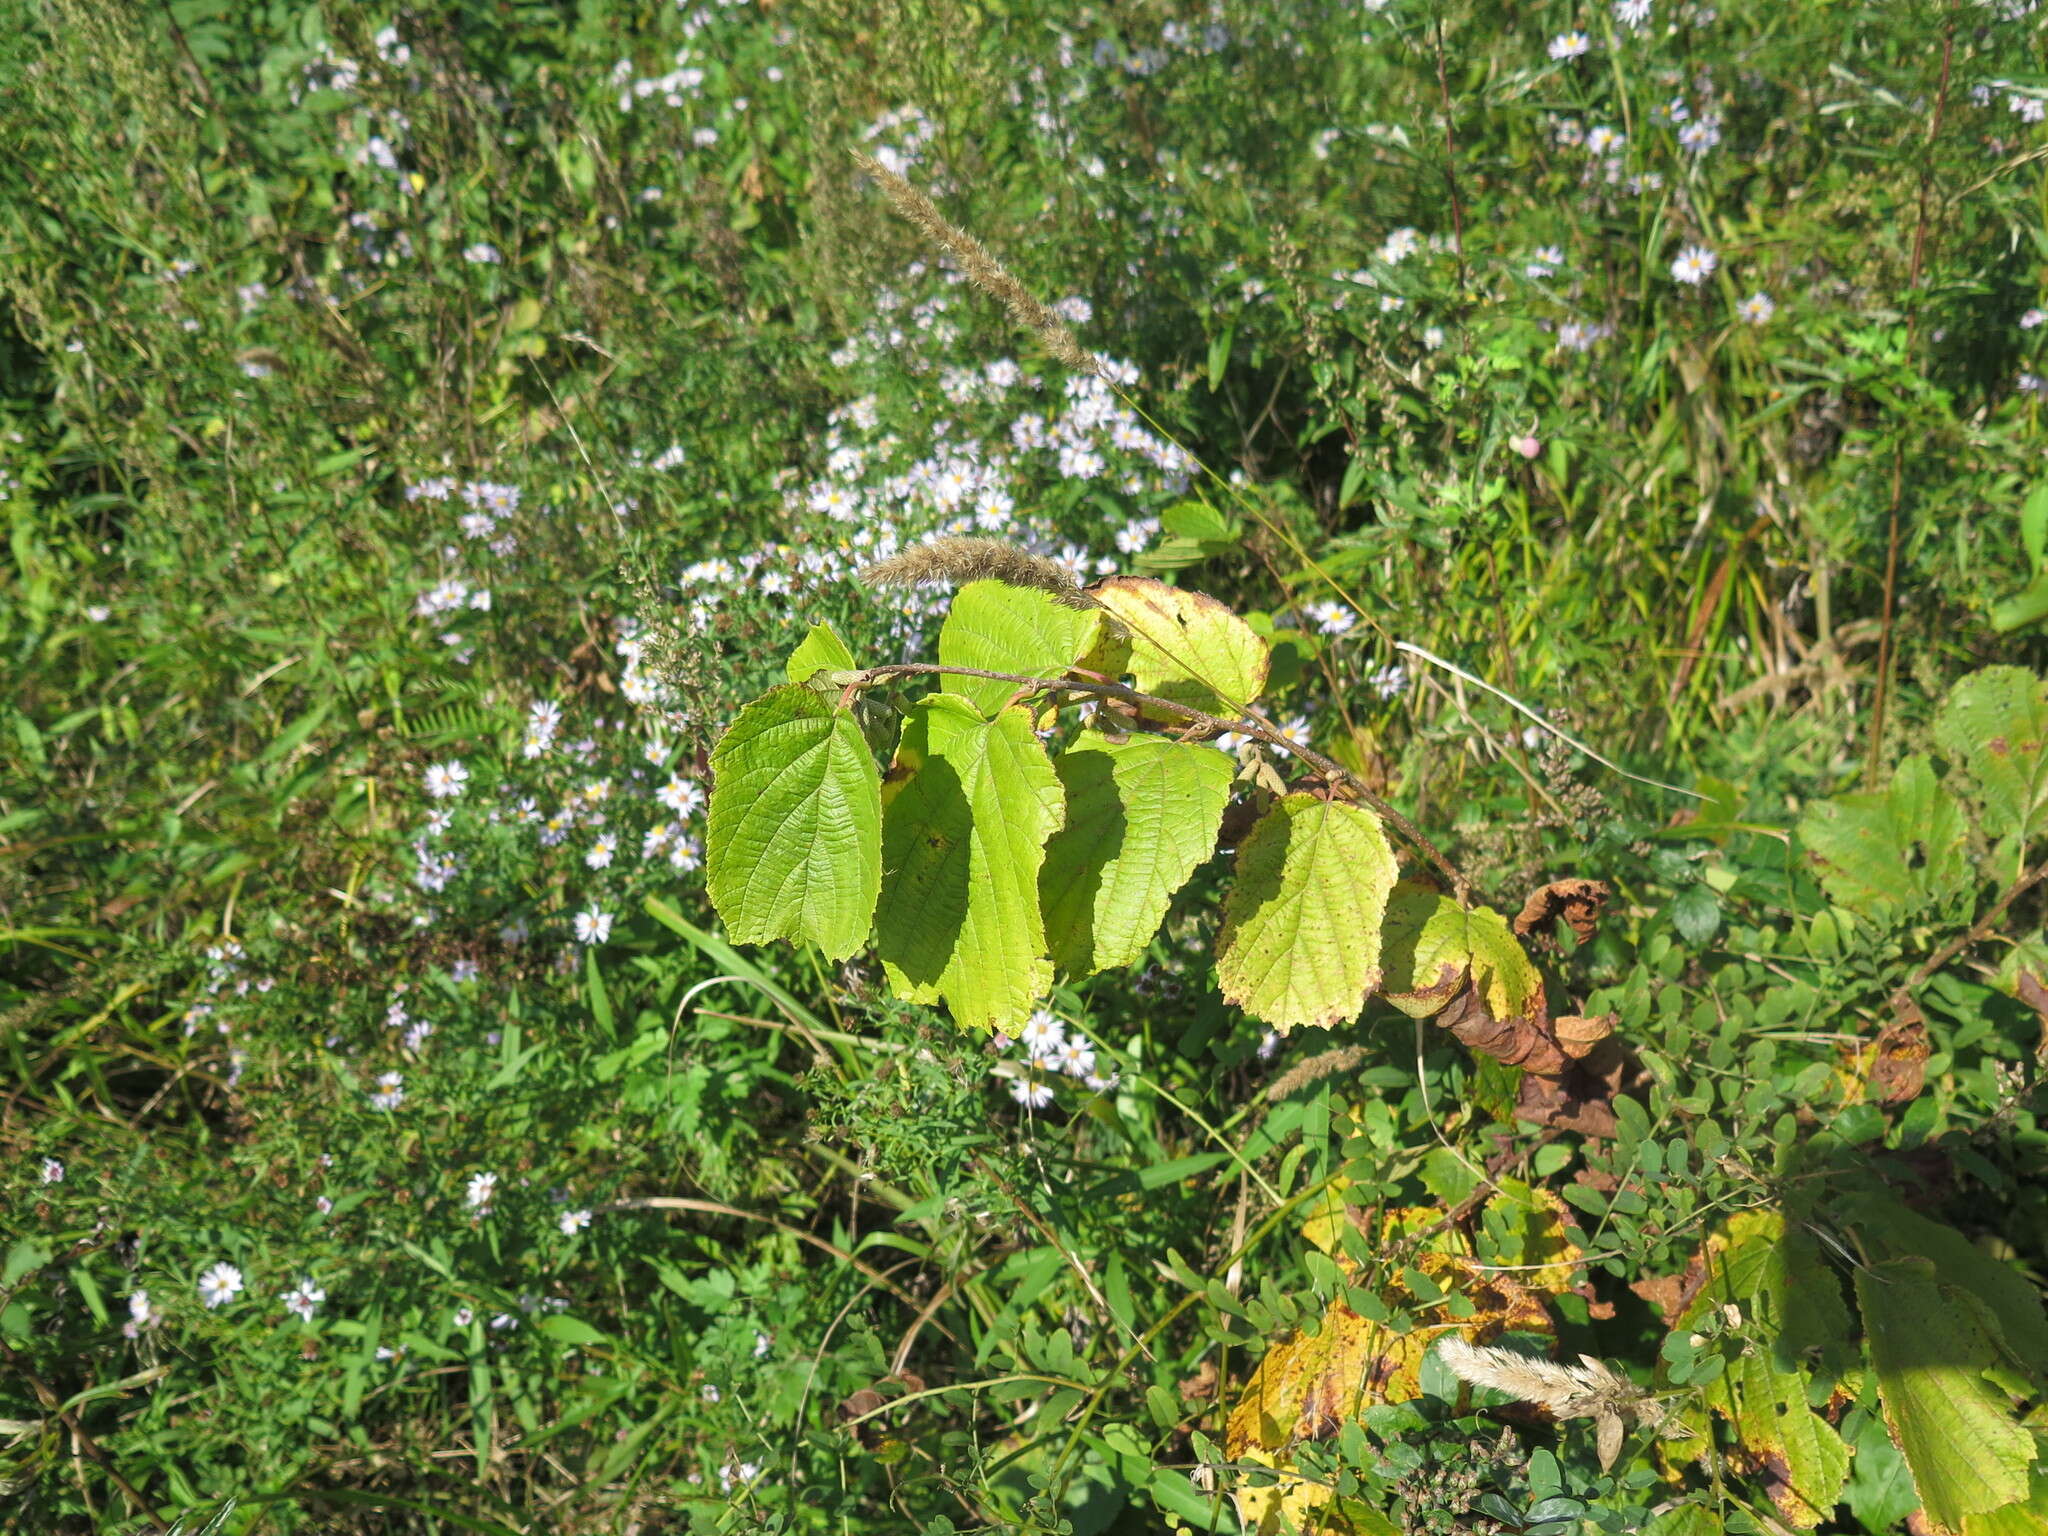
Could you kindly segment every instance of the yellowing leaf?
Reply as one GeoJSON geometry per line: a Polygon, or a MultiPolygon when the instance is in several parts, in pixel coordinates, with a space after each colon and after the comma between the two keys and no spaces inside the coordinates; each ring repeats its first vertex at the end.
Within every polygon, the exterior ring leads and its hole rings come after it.
{"type": "Polygon", "coordinates": [[[1482,1209],[1481,1220],[1494,1245],[1494,1263],[1540,1267],[1519,1272],[1524,1284],[1537,1291],[1563,1291],[1575,1284],[1582,1249],[1565,1235],[1570,1212],[1564,1201],[1553,1192],[1503,1175],[1495,1180],[1496,1192],[1482,1209]]]}
{"type": "Polygon", "coordinates": [[[2006,1394],[1986,1381],[1982,1373],[1996,1365],[1999,1357],[1989,1313],[1971,1292],[1938,1282],[1932,1262],[1903,1257],[1857,1268],[1854,1279],[1885,1419],[1911,1471],[1927,1518],[1943,1531],[1960,1531],[1971,1517],[1988,1515],[2029,1497],[2029,1470],[2038,1452],[2035,1440],[2015,1418],[2006,1394]]]}
{"type": "MultiPolygon", "coordinates": [[[[938,661],[947,665],[1049,678],[1060,676],[1093,645],[1100,622],[1098,614],[1061,605],[1047,592],[985,580],[969,583],[957,591],[938,639],[938,661]]],[[[943,684],[947,691],[972,701],[984,715],[991,715],[1018,691],[1018,684],[968,677],[948,677],[943,684]]]]}
{"type": "MultiPolygon", "coordinates": [[[[1373,1404],[1406,1401],[1419,1396],[1421,1365],[1432,1343],[1447,1333],[1460,1332],[1488,1338],[1505,1331],[1554,1333],[1555,1326],[1539,1297],[1512,1277],[1480,1271],[1469,1259],[1447,1253],[1423,1253],[1413,1265],[1443,1291],[1460,1293],[1473,1304],[1471,1315],[1453,1320],[1443,1305],[1422,1308],[1423,1320],[1403,1334],[1361,1316],[1341,1301],[1331,1303],[1314,1336],[1300,1331],[1274,1345],[1260,1362],[1226,1422],[1225,1450],[1230,1459],[1277,1467],[1283,1473],[1276,1485],[1263,1489],[1240,1487],[1232,1494],[1242,1520],[1262,1536],[1296,1527],[1327,1532],[1344,1528],[1329,1517],[1332,1489],[1288,1472],[1293,1465],[1289,1450],[1300,1441],[1328,1439],[1373,1404]]],[[[1416,1225],[1437,1213],[1418,1209],[1397,1213],[1396,1225],[1416,1225]]],[[[1407,1304],[1413,1297],[1397,1283],[1388,1289],[1388,1299],[1407,1304]]]]}
{"type": "Polygon", "coordinates": [[[1266,643],[1240,618],[1215,599],[1148,578],[1120,576],[1103,581],[1091,589],[1102,605],[1130,631],[1128,669],[1139,690],[1211,713],[1235,716],[1264,690],[1270,662],[1266,643]]]}
{"type": "Polygon", "coordinates": [[[1785,1523],[1808,1529],[1829,1518],[1842,1494],[1849,1468],[1849,1450],[1832,1427],[1808,1406],[1808,1374],[1781,1344],[1803,1343],[1811,1330],[1821,1327],[1837,1338],[1847,1337],[1849,1322],[1836,1282],[1807,1235],[1788,1232],[1780,1212],[1763,1210],[1738,1214],[1704,1248],[1707,1280],[1673,1330],[1690,1333],[1702,1327],[1708,1315],[1732,1304],[1739,1307],[1749,1347],[1721,1376],[1700,1389],[1708,1408],[1730,1421],[1744,1448],[1783,1463],[1784,1474],[1773,1481],[1772,1496],[1785,1523]]]}
{"type": "Polygon", "coordinates": [[[967,699],[941,692],[918,701],[908,715],[882,824],[883,893],[875,916],[875,945],[896,995],[920,1003],[946,1002],[961,1025],[985,1029],[1019,1029],[1052,981],[1038,899],[1038,879],[1045,839],[1062,823],[1063,807],[1058,780],[1022,708],[1004,708],[990,721],[967,699]]]}
{"type": "Polygon", "coordinates": [[[1062,753],[1055,764],[1065,792],[1065,824],[1047,845],[1039,886],[1052,955],[1064,971],[1077,977],[1138,961],[1163,919],[1174,893],[1212,853],[1236,768],[1228,756],[1211,748],[1142,736],[1115,744],[1091,733],[1062,753]]]}
{"type": "Polygon", "coordinates": [[[1442,1010],[1471,980],[1494,1019],[1501,1021],[1530,1017],[1542,1010],[1543,989],[1540,975],[1501,914],[1488,908],[1462,909],[1453,898],[1418,882],[1404,881],[1395,886],[1387,906],[1382,939],[1383,984],[1388,1000],[1412,1017],[1428,1017],[1442,1010]]]}
{"type": "Polygon", "coordinates": [[[1354,1018],[1380,979],[1380,929],[1398,867],[1377,816],[1361,808],[1302,793],[1285,796],[1269,809],[1239,847],[1233,887],[1225,901],[1217,968],[1224,998],[1284,1032],[1298,1026],[1335,1026],[1354,1018]]]}

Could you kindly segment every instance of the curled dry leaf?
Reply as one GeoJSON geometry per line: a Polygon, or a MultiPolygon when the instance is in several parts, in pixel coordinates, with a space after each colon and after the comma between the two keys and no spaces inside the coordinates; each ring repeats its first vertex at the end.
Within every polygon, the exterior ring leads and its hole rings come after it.
{"type": "Polygon", "coordinates": [[[1611,890],[1604,882],[1581,878],[1570,878],[1549,883],[1532,893],[1513,922],[1514,932],[1522,938],[1549,931],[1561,916],[1582,943],[1593,936],[1605,905],[1611,896],[1611,890]]]}
{"type": "Polygon", "coordinates": [[[1491,1056],[1538,1077],[1554,1077],[1570,1069],[1573,1061],[1548,1028],[1539,1008],[1503,1018],[1495,1017],[1478,988],[1469,985],[1446,1005],[1437,1020],[1472,1051],[1491,1056]]]}
{"type": "Polygon", "coordinates": [[[1619,1021],[1619,1014],[1610,1013],[1589,1017],[1566,1015],[1552,1020],[1552,1031],[1564,1053],[1575,1060],[1583,1060],[1603,1041],[1612,1036],[1619,1021]]]}

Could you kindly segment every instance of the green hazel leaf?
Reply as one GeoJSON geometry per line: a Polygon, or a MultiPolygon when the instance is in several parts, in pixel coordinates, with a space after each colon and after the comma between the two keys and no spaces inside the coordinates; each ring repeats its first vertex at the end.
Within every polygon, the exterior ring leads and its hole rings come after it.
{"type": "Polygon", "coordinates": [[[1830,1424],[1808,1406],[1809,1373],[1780,1346],[1804,1337],[1824,1317],[1837,1338],[1847,1338],[1850,1323],[1834,1278],[1808,1236],[1787,1231],[1782,1213],[1754,1210],[1731,1219],[1724,1234],[1709,1242],[1708,1279],[1674,1327],[1674,1333],[1701,1331],[1709,1316],[1732,1303],[1742,1310],[1741,1337],[1754,1344],[1729,1363],[1727,1370],[1700,1388],[1705,1406],[1729,1420],[1745,1449],[1782,1461],[1785,1473],[1772,1484],[1772,1497],[1781,1518],[1794,1528],[1811,1529],[1829,1518],[1839,1501],[1849,1473],[1850,1451],[1830,1424]]]}
{"type": "Polygon", "coordinates": [[[944,1000],[962,1026],[1013,1031],[1022,1025],[1051,984],[1052,972],[1038,900],[1038,882],[1046,838],[1063,822],[1060,783],[1022,708],[1004,708],[990,721],[967,699],[943,692],[920,699],[908,713],[883,817],[883,861],[889,875],[876,916],[876,948],[895,993],[906,1000],[929,1004],[944,1000]]]}
{"type": "Polygon", "coordinates": [[[712,751],[713,780],[706,842],[708,890],[733,942],[757,943],[779,938],[816,943],[829,959],[843,959],[862,946],[877,899],[881,868],[881,807],[878,769],[851,710],[837,708],[808,687],[796,683],[775,689],[746,706],[712,751]]]}
{"type": "Polygon", "coordinates": [[[1831,901],[1855,913],[1874,916],[1913,912],[1957,894],[1971,880],[1965,845],[1966,825],[1955,798],[1942,788],[1926,755],[1905,758],[1886,790],[1842,795],[1808,805],[1799,824],[1799,838],[1831,901]]]}
{"type": "Polygon", "coordinates": [[[2021,1272],[1981,1251],[1960,1231],[1917,1214],[1886,1195],[1858,1198],[1845,1217],[1877,1259],[1917,1257],[1933,1263],[1939,1282],[1969,1290],[1993,1316],[2007,1362],[2038,1374],[2048,1372],[2048,1319],[2036,1288],[2021,1272]]]}
{"type": "Polygon", "coordinates": [[[1354,1018],[1380,980],[1380,929],[1397,875],[1396,860],[1377,816],[1358,807],[1300,792],[1283,798],[1267,811],[1240,846],[1232,889],[1225,900],[1217,972],[1225,999],[1284,1032],[1298,1026],[1336,1026],[1354,1018]]]}
{"type": "MultiPolygon", "coordinates": [[[[1963,1536],[2048,1536],[2048,1477],[2037,1460],[2030,1482],[2030,1494],[2025,1500],[2005,1505],[1993,1511],[1968,1516],[1964,1522],[1963,1536]]],[[[2048,1457],[2048,1448],[2044,1448],[2043,1455],[2048,1457]]]]}
{"type": "Polygon", "coordinates": [[[1236,769],[1234,759],[1213,748],[1143,736],[1118,743],[1087,734],[1059,756],[1054,765],[1065,792],[1065,825],[1047,844],[1038,885],[1051,952],[1062,971],[1077,977],[1137,962],[1163,919],[1173,895],[1212,853],[1236,769]]]}
{"type": "Polygon", "coordinates": [[[1129,630],[1129,671],[1140,691],[1216,714],[1235,716],[1265,689],[1270,661],[1266,643],[1237,615],[1213,598],[1143,577],[1119,576],[1100,582],[1092,590],[1107,611],[1129,630]]]}
{"type": "Polygon", "coordinates": [[[1723,1536],[1725,1527],[1720,1514],[1699,1504],[1689,1503],[1655,1516],[1643,1530],[1643,1536],[1723,1536]]]}
{"type": "Polygon", "coordinates": [[[1927,1518],[1938,1527],[1955,1532],[1974,1516],[1983,1516],[2029,1497],[2029,1470],[2038,1450],[2035,1440],[2016,1419],[2006,1394],[1985,1381],[1982,1373],[1998,1364],[1999,1354],[1990,1317],[1968,1291],[1938,1282],[1934,1265],[1920,1258],[1901,1258],[1856,1268],[1854,1282],[1885,1419],[1912,1473],[1927,1518]]]}
{"type": "Polygon", "coordinates": [[[850,649],[828,624],[818,623],[812,625],[804,640],[799,643],[785,663],[786,679],[792,683],[807,682],[818,670],[853,671],[859,666],[850,649]]]}
{"type": "MultiPolygon", "coordinates": [[[[1097,613],[1065,607],[1046,592],[985,580],[966,584],[955,596],[938,640],[938,659],[941,664],[1051,678],[1063,675],[1095,642],[1100,621],[1097,613]]],[[[1016,693],[1019,685],[985,679],[954,677],[943,679],[947,691],[972,701],[984,716],[992,715],[1016,693]]]]}
{"type": "Polygon", "coordinates": [[[1976,789],[1981,830],[1993,843],[2014,836],[2021,855],[2027,843],[2048,829],[2048,683],[2023,667],[1996,666],[1970,674],[1956,684],[1936,714],[1933,736],[1943,752],[1966,773],[1976,789]]]}
{"type": "Polygon", "coordinates": [[[1476,985],[1492,1017],[1501,1021],[1528,1016],[1543,1006],[1543,979],[1503,916],[1490,908],[1462,909],[1453,898],[1422,882],[1402,881],[1391,892],[1382,926],[1380,947],[1386,999],[1413,1018],[1434,1016],[1462,991],[1468,978],[1476,985]]]}

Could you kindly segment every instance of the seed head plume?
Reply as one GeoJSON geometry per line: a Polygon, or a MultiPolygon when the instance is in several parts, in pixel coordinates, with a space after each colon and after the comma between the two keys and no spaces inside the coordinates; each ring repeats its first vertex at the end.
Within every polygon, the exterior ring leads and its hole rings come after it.
{"type": "Polygon", "coordinates": [[[971,283],[1001,303],[1016,324],[1035,333],[1046,350],[1061,363],[1082,372],[1100,375],[1099,360],[1082,348],[1063,321],[1035,299],[977,238],[947,220],[928,196],[871,157],[856,150],[853,157],[860,169],[877,182],[890,206],[959,264],[971,283]]]}
{"type": "Polygon", "coordinates": [[[1460,1379],[1545,1408],[1558,1419],[1589,1418],[1595,1422],[1597,1452],[1604,1471],[1617,1458],[1627,1426],[1635,1425],[1681,1436],[1691,1432],[1668,1417],[1661,1403],[1594,1357],[1582,1355],[1578,1365],[1565,1365],[1505,1348],[1476,1346],[1454,1335],[1437,1344],[1438,1359],[1460,1379]]]}
{"type": "Polygon", "coordinates": [[[950,536],[921,543],[860,570],[859,579],[871,586],[964,585],[975,580],[993,580],[1012,586],[1047,591],[1060,605],[1087,612],[1101,606],[1060,563],[994,539],[950,536]]]}

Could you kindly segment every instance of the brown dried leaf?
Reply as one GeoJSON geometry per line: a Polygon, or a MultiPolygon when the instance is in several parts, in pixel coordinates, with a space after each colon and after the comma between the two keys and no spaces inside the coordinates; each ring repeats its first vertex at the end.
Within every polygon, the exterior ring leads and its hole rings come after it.
{"type": "Polygon", "coordinates": [[[1565,1015],[1552,1020],[1552,1031],[1564,1053],[1575,1060],[1583,1060],[1604,1040],[1612,1035],[1619,1021],[1617,1012],[1588,1017],[1565,1015]]]}
{"type": "Polygon", "coordinates": [[[1876,1101],[1887,1106],[1905,1103],[1917,1097],[1924,1087],[1926,1063],[1932,1051],[1926,1026],[1918,1017],[1893,1022],[1881,1032],[1873,1046],[1868,1071],[1869,1090],[1876,1101]]]}
{"type": "Polygon", "coordinates": [[[1478,989],[1469,985],[1440,1012],[1437,1020],[1472,1051],[1496,1057],[1507,1065],[1521,1067],[1533,1077],[1551,1078],[1568,1070],[1573,1063],[1547,1026],[1539,996],[1532,1011],[1505,1019],[1494,1018],[1478,989]]]}
{"type": "Polygon", "coordinates": [[[2019,998],[2036,1011],[2041,1023],[2041,1037],[2036,1049],[2037,1056],[2048,1059],[2048,986],[2030,972],[2021,971],[2016,978],[2016,991],[2019,998]]]}
{"type": "Polygon", "coordinates": [[[1550,930],[1556,920],[1561,916],[1582,943],[1593,936],[1612,890],[1603,882],[1581,878],[1570,878],[1549,883],[1530,895],[1513,923],[1515,934],[1524,937],[1550,930]]]}

